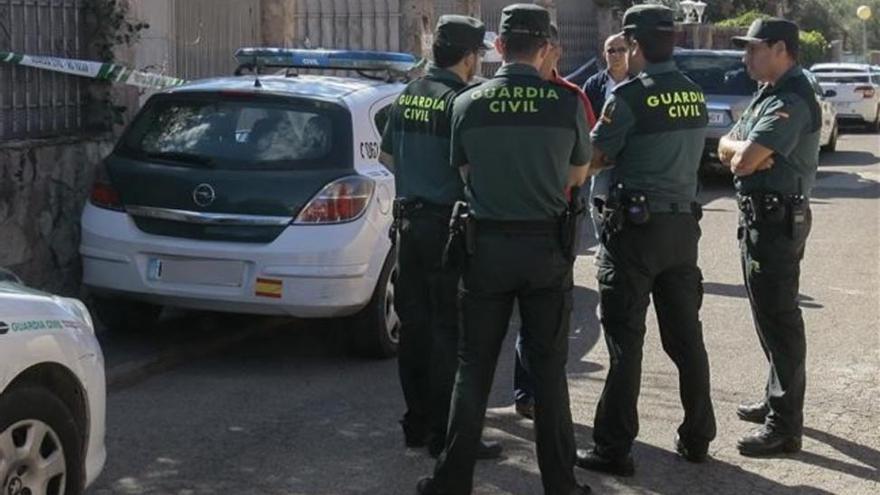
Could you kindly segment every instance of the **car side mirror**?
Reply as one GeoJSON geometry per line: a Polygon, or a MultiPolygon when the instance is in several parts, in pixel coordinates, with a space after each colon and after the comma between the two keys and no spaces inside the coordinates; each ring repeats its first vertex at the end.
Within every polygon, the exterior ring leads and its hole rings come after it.
{"type": "Polygon", "coordinates": [[[823,96],[828,98],[837,96],[837,92],[836,91],[832,89],[828,89],[827,91],[826,89],[823,95],[823,96]]]}
{"type": "Polygon", "coordinates": [[[24,285],[22,280],[13,272],[7,269],[0,267],[0,282],[10,282],[19,284],[24,285]]]}

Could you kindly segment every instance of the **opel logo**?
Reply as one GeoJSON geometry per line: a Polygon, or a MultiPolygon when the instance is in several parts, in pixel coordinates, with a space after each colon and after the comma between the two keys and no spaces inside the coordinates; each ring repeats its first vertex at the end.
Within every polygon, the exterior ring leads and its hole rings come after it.
{"type": "Polygon", "coordinates": [[[192,194],[193,200],[195,204],[202,207],[206,207],[212,204],[216,198],[215,190],[211,185],[204,183],[198,185],[194,190],[192,194]]]}

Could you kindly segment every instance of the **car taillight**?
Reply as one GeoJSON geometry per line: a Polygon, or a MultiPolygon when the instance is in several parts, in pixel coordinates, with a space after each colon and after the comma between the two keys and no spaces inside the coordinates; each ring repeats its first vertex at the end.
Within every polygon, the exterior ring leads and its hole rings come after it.
{"type": "Polygon", "coordinates": [[[338,179],[328,184],[314,197],[310,201],[294,220],[293,224],[319,224],[347,222],[358,218],[366,209],[373,194],[375,183],[370,179],[359,176],[351,176],[338,179]]]}
{"type": "Polygon", "coordinates": [[[103,164],[98,167],[97,175],[94,182],[90,196],[90,202],[97,207],[118,211],[123,211],[125,210],[118,192],[111,184],[104,165],[103,164]]]}
{"type": "Polygon", "coordinates": [[[866,99],[874,97],[875,93],[875,88],[872,86],[858,86],[853,90],[857,93],[862,93],[862,97],[866,99]]]}

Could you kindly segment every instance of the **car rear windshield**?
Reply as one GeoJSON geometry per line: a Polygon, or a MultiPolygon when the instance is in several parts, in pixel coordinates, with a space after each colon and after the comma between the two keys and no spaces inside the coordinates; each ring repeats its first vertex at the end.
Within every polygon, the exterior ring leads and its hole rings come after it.
{"type": "Polygon", "coordinates": [[[351,167],[351,117],[347,110],[338,105],[322,101],[244,94],[190,93],[157,96],[151,99],[123,136],[117,151],[144,160],[172,161],[175,165],[225,169],[311,169],[351,167]]]}
{"type": "Polygon", "coordinates": [[[739,57],[731,56],[703,55],[697,54],[678,54],[673,57],[680,70],[702,88],[703,92],[707,94],[726,95],[752,95],[757,89],[757,84],[749,76],[744,65],[739,57]]]}

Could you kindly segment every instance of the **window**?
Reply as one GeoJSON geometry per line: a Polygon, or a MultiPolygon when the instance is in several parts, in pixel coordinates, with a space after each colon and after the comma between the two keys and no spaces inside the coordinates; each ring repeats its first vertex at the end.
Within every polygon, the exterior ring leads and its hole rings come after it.
{"type": "Polygon", "coordinates": [[[342,165],[344,150],[348,148],[344,143],[350,142],[350,124],[346,124],[347,111],[339,107],[320,102],[272,102],[242,99],[225,100],[208,97],[171,96],[152,100],[131,126],[130,130],[123,139],[123,151],[149,159],[165,160],[213,168],[307,168],[342,165]]]}
{"type": "Polygon", "coordinates": [[[696,54],[676,54],[674,58],[677,65],[680,70],[702,88],[703,92],[707,94],[728,95],[752,95],[757,89],[757,84],[748,74],[745,66],[739,57],[696,54]]]}
{"type": "Polygon", "coordinates": [[[387,122],[390,116],[390,111],[393,105],[389,104],[377,111],[374,117],[374,122],[379,135],[381,136],[384,132],[387,122]]]}

